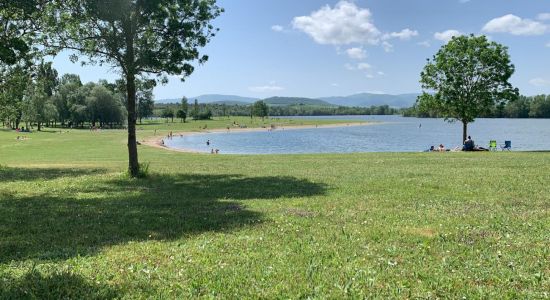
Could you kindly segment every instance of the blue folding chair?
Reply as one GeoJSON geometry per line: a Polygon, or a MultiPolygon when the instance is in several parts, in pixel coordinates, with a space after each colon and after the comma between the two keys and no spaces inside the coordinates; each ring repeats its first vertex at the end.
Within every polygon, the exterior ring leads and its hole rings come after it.
{"type": "Polygon", "coordinates": [[[506,151],[511,151],[512,147],[512,142],[510,141],[505,141],[504,145],[501,146],[502,151],[508,150],[506,151]]]}

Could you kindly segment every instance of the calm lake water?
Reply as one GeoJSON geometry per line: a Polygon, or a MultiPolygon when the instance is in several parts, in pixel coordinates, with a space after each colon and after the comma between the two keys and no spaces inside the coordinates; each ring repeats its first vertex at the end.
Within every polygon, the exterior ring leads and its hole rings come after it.
{"type": "MultiPolygon", "coordinates": [[[[327,128],[320,128],[250,132],[208,133],[179,137],[166,142],[168,147],[190,149],[201,152],[208,152],[213,148],[220,149],[220,154],[282,154],[305,153],[342,153],[365,152],[419,152],[427,149],[432,145],[437,146],[443,143],[448,149],[461,145],[462,133],[462,127],[461,123],[450,124],[441,119],[429,119],[407,118],[399,116],[332,116],[330,117],[309,117],[319,119],[331,119],[355,121],[367,121],[380,122],[374,125],[327,128]],[[205,145],[207,140],[211,142],[210,146],[205,145]]],[[[514,151],[542,150],[550,150],[550,119],[477,119],[475,123],[469,124],[469,133],[478,145],[487,147],[491,139],[497,140],[498,144],[503,144],[505,140],[511,140],[514,151]]],[[[307,117],[298,117],[303,119],[307,117]]]]}

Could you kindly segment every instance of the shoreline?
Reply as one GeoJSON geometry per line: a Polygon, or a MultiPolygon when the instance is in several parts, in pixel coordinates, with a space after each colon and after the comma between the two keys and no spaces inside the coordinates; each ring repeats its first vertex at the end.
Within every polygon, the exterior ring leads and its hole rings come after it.
{"type": "MultiPolygon", "coordinates": [[[[300,125],[280,126],[275,128],[274,131],[285,130],[289,130],[330,128],[365,126],[375,125],[380,123],[370,122],[352,122],[348,123],[341,123],[317,125],[300,125]]],[[[167,136],[149,136],[140,141],[141,144],[147,146],[159,149],[183,153],[206,154],[211,154],[206,152],[202,152],[190,149],[182,148],[175,148],[169,147],[163,144],[163,141],[167,136]]],[[[255,127],[257,128],[230,128],[229,130],[220,128],[216,129],[200,131],[190,131],[173,133],[173,136],[178,137],[214,133],[250,132],[272,131],[270,128],[255,127]]]]}

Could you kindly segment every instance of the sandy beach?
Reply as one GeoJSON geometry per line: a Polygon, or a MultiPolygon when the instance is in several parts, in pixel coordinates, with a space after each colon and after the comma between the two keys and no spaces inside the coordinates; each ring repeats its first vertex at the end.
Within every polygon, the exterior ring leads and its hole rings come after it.
{"type": "MultiPolygon", "coordinates": [[[[280,126],[274,129],[268,128],[230,128],[229,132],[257,132],[275,130],[273,131],[288,130],[292,130],[314,128],[333,128],[353,126],[365,126],[379,124],[371,122],[352,122],[348,123],[342,123],[318,125],[302,125],[280,126]]],[[[191,153],[210,154],[189,149],[181,148],[171,148],[164,145],[163,141],[167,136],[151,136],[153,137],[148,137],[140,141],[142,145],[144,145],[160,149],[171,151],[187,153],[191,153]]],[[[177,137],[193,135],[213,133],[223,133],[229,130],[221,128],[219,129],[205,130],[201,131],[181,132],[173,133],[173,137],[177,137]]]]}

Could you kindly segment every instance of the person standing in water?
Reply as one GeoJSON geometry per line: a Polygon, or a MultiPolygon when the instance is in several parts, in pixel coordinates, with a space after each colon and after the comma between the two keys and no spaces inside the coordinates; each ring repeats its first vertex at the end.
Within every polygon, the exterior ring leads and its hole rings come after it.
{"type": "Polygon", "coordinates": [[[207,140],[206,145],[209,146],[210,146],[210,140],[207,140]]]}

